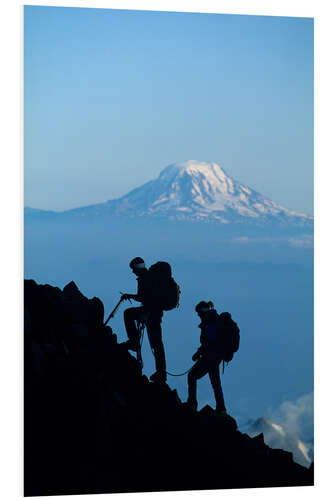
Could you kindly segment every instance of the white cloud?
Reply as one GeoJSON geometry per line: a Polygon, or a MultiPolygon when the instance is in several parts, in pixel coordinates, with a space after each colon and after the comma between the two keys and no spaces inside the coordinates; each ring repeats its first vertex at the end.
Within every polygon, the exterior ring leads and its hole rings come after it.
{"type": "Polygon", "coordinates": [[[314,392],[299,397],[296,401],[287,401],[282,403],[279,408],[274,410],[270,409],[269,412],[269,417],[273,420],[279,422],[286,432],[289,432],[294,435],[299,437],[303,440],[313,436],[314,403],[314,392]],[[303,436],[307,428],[307,435],[312,428],[312,436],[303,436]]]}
{"type": "Polygon", "coordinates": [[[232,239],[232,242],[237,243],[241,243],[245,244],[250,243],[248,244],[255,243],[274,243],[283,241],[282,239],[273,237],[257,237],[239,236],[241,237],[236,237],[232,239]]]}
{"type": "Polygon", "coordinates": [[[288,243],[290,247],[295,248],[312,248],[313,246],[313,242],[314,240],[312,235],[305,235],[298,238],[289,238],[288,243]]]}
{"type": "Polygon", "coordinates": [[[291,237],[287,239],[279,237],[255,237],[241,236],[232,238],[232,243],[245,244],[265,243],[274,244],[286,244],[290,247],[295,248],[313,248],[314,240],[313,235],[309,235],[305,234],[298,237],[291,237]]]}
{"type": "MultiPolygon", "coordinates": [[[[274,422],[278,422],[278,427],[281,426],[281,430],[285,431],[286,442],[282,444],[276,442],[276,436],[269,433],[264,434],[268,444],[275,448],[274,443],[269,441],[271,438],[277,444],[281,447],[292,452],[295,461],[305,466],[309,466],[313,458],[313,445],[314,423],[314,392],[304,395],[293,401],[285,401],[276,409],[267,411],[269,418],[274,422]],[[290,440],[291,435],[294,439],[290,440]]],[[[272,426],[276,429],[276,424],[272,426]]]]}

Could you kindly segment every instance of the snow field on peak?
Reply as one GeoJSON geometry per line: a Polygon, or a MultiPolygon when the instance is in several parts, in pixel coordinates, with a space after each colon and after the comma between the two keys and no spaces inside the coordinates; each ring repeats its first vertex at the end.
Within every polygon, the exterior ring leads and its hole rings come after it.
{"type": "MultiPolygon", "coordinates": [[[[287,209],[265,197],[259,193],[235,180],[224,171],[217,163],[192,160],[170,164],[162,170],[158,177],[134,189],[120,198],[111,200],[90,208],[98,212],[106,211],[111,214],[134,217],[139,216],[162,216],[170,219],[189,220],[203,220],[223,223],[256,221],[257,222],[279,221],[284,224],[290,222],[300,224],[312,222],[313,218],[287,209]]],[[[81,211],[89,211],[90,207],[82,207],[81,211]]]]}

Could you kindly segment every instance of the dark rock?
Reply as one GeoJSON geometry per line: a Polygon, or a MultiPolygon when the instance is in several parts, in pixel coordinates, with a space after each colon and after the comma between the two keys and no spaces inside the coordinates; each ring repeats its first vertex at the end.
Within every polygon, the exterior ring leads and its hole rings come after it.
{"type": "Polygon", "coordinates": [[[110,327],[103,326],[104,306],[98,298],[87,299],[72,281],[62,289],[45,285],[39,285],[33,280],[25,280],[25,296],[24,435],[25,496],[159,491],[313,485],[313,465],[308,469],[293,462],[291,454],[282,450],[271,450],[263,441],[262,435],[252,438],[237,431],[237,422],[230,416],[220,415],[208,405],[199,412],[186,412],[177,393],[166,384],[151,383],[142,373],[136,359],[117,343],[117,337],[110,327]]]}
{"type": "Polygon", "coordinates": [[[95,297],[93,297],[93,298],[89,300],[89,304],[91,312],[92,317],[92,321],[95,321],[97,328],[99,328],[103,325],[104,311],[104,306],[102,302],[99,298],[95,297]]]}
{"type": "Polygon", "coordinates": [[[205,417],[210,417],[214,415],[214,410],[209,405],[205,405],[200,411],[200,416],[205,417]]]}
{"type": "Polygon", "coordinates": [[[266,447],[264,440],[264,436],[263,433],[261,433],[251,438],[252,442],[255,443],[255,447],[256,446],[266,447]]]}
{"type": "Polygon", "coordinates": [[[230,415],[226,415],[228,416],[222,418],[218,415],[217,417],[222,421],[224,426],[229,428],[231,432],[235,432],[236,431],[238,426],[236,420],[232,417],[230,415]]]}
{"type": "Polygon", "coordinates": [[[288,463],[286,462],[292,463],[293,461],[293,456],[291,452],[280,449],[270,449],[269,453],[270,457],[274,459],[277,462],[281,462],[288,463]]]}
{"type": "Polygon", "coordinates": [[[81,293],[78,288],[74,281],[70,281],[63,289],[63,293],[68,296],[76,298],[86,298],[81,293]]]}

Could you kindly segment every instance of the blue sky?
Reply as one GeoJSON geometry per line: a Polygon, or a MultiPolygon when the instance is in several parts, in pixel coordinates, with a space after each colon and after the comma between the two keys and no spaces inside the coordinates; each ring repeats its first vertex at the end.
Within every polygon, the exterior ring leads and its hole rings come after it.
{"type": "Polygon", "coordinates": [[[131,11],[28,6],[24,10],[25,204],[38,208],[61,210],[103,201],[119,196],[155,177],[169,163],[190,159],[217,162],[232,176],[289,208],[313,214],[313,19],[299,18],[131,11]]]}

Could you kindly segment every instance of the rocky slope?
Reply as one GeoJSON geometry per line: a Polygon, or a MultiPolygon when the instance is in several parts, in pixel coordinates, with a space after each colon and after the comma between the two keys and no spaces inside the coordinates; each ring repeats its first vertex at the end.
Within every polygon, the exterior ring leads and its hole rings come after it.
{"type": "Polygon", "coordinates": [[[154,385],[141,375],[136,359],[118,345],[116,335],[111,328],[103,326],[104,310],[102,302],[98,298],[88,299],[82,295],[74,283],[69,283],[63,290],[49,285],[38,285],[34,280],[26,280],[25,284],[24,399],[25,413],[24,426],[25,496],[44,495],[181,490],[313,485],[313,465],[308,469],[294,462],[290,452],[269,448],[264,442],[262,434],[252,438],[238,431],[234,418],[220,419],[208,405],[197,413],[183,408],[176,392],[165,386],[154,385]]]}

